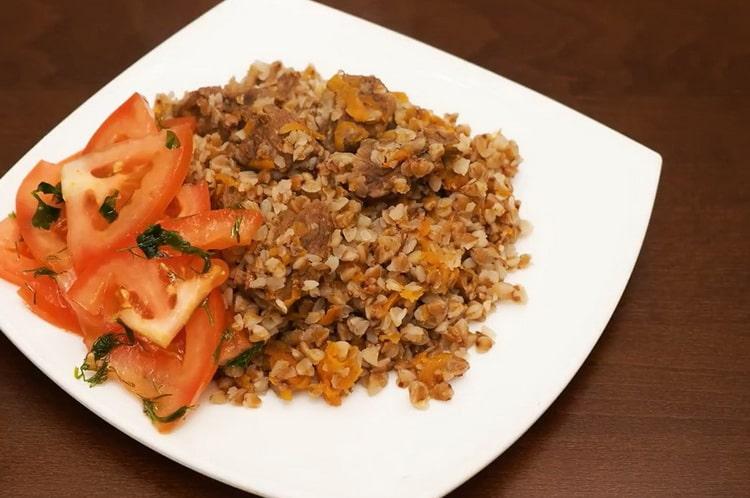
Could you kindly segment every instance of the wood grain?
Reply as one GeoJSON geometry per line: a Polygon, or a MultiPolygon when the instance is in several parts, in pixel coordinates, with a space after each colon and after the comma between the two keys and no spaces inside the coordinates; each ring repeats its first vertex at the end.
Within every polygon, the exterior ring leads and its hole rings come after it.
{"type": "MultiPolygon", "coordinates": [[[[750,112],[750,1],[544,1],[334,0],[332,5],[432,44],[542,92],[652,147],[663,155],[664,167],[651,225],[632,279],[600,342],[575,379],[545,415],[512,448],[458,490],[452,496],[652,495],[749,496],[750,486],[750,166],[748,159],[750,112]]],[[[4,170],[81,102],[142,55],[216,2],[212,1],[47,1],[6,2],[0,23],[0,173],[4,170]]],[[[139,445],[98,419],[49,381],[4,338],[0,335],[0,493],[5,496],[244,496],[239,492],[186,469],[139,445]]]]}

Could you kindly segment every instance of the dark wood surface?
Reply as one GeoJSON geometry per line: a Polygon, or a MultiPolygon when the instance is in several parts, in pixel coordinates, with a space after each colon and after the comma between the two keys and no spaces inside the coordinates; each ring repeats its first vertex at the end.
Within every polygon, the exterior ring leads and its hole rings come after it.
{"type": "MultiPolygon", "coordinates": [[[[568,388],[532,429],[498,459],[456,491],[453,496],[648,495],[750,495],[750,160],[750,1],[709,1],[435,1],[335,0],[334,6],[435,45],[555,98],[661,152],[665,163],[650,228],[630,283],[600,342],[568,388]]],[[[0,25],[0,174],[81,102],[142,55],[211,6],[214,1],[47,1],[3,2],[0,25]]],[[[0,334],[0,495],[11,497],[64,496],[239,496],[243,494],[171,462],[102,422],[49,381],[0,334]]]]}

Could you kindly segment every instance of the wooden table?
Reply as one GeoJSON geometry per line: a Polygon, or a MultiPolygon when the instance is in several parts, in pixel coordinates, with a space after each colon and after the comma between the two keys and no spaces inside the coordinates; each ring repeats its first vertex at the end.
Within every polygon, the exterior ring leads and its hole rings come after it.
{"type": "MultiPolygon", "coordinates": [[[[664,166],[651,225],[632,279],[600,342],[571,384],[537,424],[502,456],[460,488],[453,496],[645,495],[750,495],[750,163],[748,159],[750,142],[750,1],[619,2],[541,1],[334,0],[335,6],[442,48],[546,94],[640,141],[663,154],[664,166]]],[[[0,25],[0,172],[4,171],[61,119],[122,70],[215,2],[211,1],[46,1],[4,2],[0,25]]],[[[242,496],[240,492],[173,463],[111,428],[61,391],[0,335],[0,494],[6,496],[242,496]]]]}

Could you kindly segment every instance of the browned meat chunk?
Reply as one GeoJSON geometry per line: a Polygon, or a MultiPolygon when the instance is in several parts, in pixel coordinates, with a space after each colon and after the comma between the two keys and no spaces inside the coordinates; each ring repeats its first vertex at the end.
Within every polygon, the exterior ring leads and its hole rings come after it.
{"type": "Polygon", "coordinates": [[[307,252],[323,257],[327,256],[330,252],[329,244],[331,235],[335,227],[331,218],[331,214],[326,203],[320,200],[307,201],[304,197],[295,199],[303,202],[294,202],[290,203],[291,208],[283,212],[278,216],[274,233],[276,238],[283,237],[290,228],[293,232],[291,239],[307,252]]]}
{"type": "Polygon", "coordinates": [[[350,118],[359,123],[366,129],[370,136],[374,136],[384,131],[392,123],[396,107],[396,100],[379,79],[373,76],[366,76],[350,75],[343,73],[338,73],[327,82],[327,88],[335,94],[337,100],[350,118]]]}

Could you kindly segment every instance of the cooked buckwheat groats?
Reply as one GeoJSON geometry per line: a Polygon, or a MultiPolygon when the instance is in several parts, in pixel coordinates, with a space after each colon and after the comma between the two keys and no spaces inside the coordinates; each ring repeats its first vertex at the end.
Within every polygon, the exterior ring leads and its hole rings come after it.
{"type": "Polygon", "coordinates": [[[488,351],[494,343],[489,330],[474,332],[469,324],[483,320],[498,301],[525,301],[525,290],[506,281],[508,273],[529,265],[530,256],[516,253],[514,242],[530,228],[519,216],[520,202],[514,197],[512,181],[521,161],[517,145],[498,132],[471,136],[469,126],[457,124],[457,115],[438,116],[411,103],[405,94],[388,90],[378,78],[337,73],[326,81],[311,67],[298,71],[276,64],[254,63],[243,80],[190,92],[180,99],[162,95],[156,100],[156,118],[194,117],[197,121],[190,177],[208,182],[213,208],[258,209],[265,219],[251,246],[227,250],[221,255],[230,264],[230,276],[222,294],[232,313],[225,339],[238,342],[237,357],[223,358],[212,400],[258,407],[268,388],[285,400],[301,390],[337,406],[358,382],[373,395],[387,385],[390,370],[415,407],[426,407],[429,399],[448,400],[454,395],[450,381],[468,371],[467,350],[488,351]]]}

